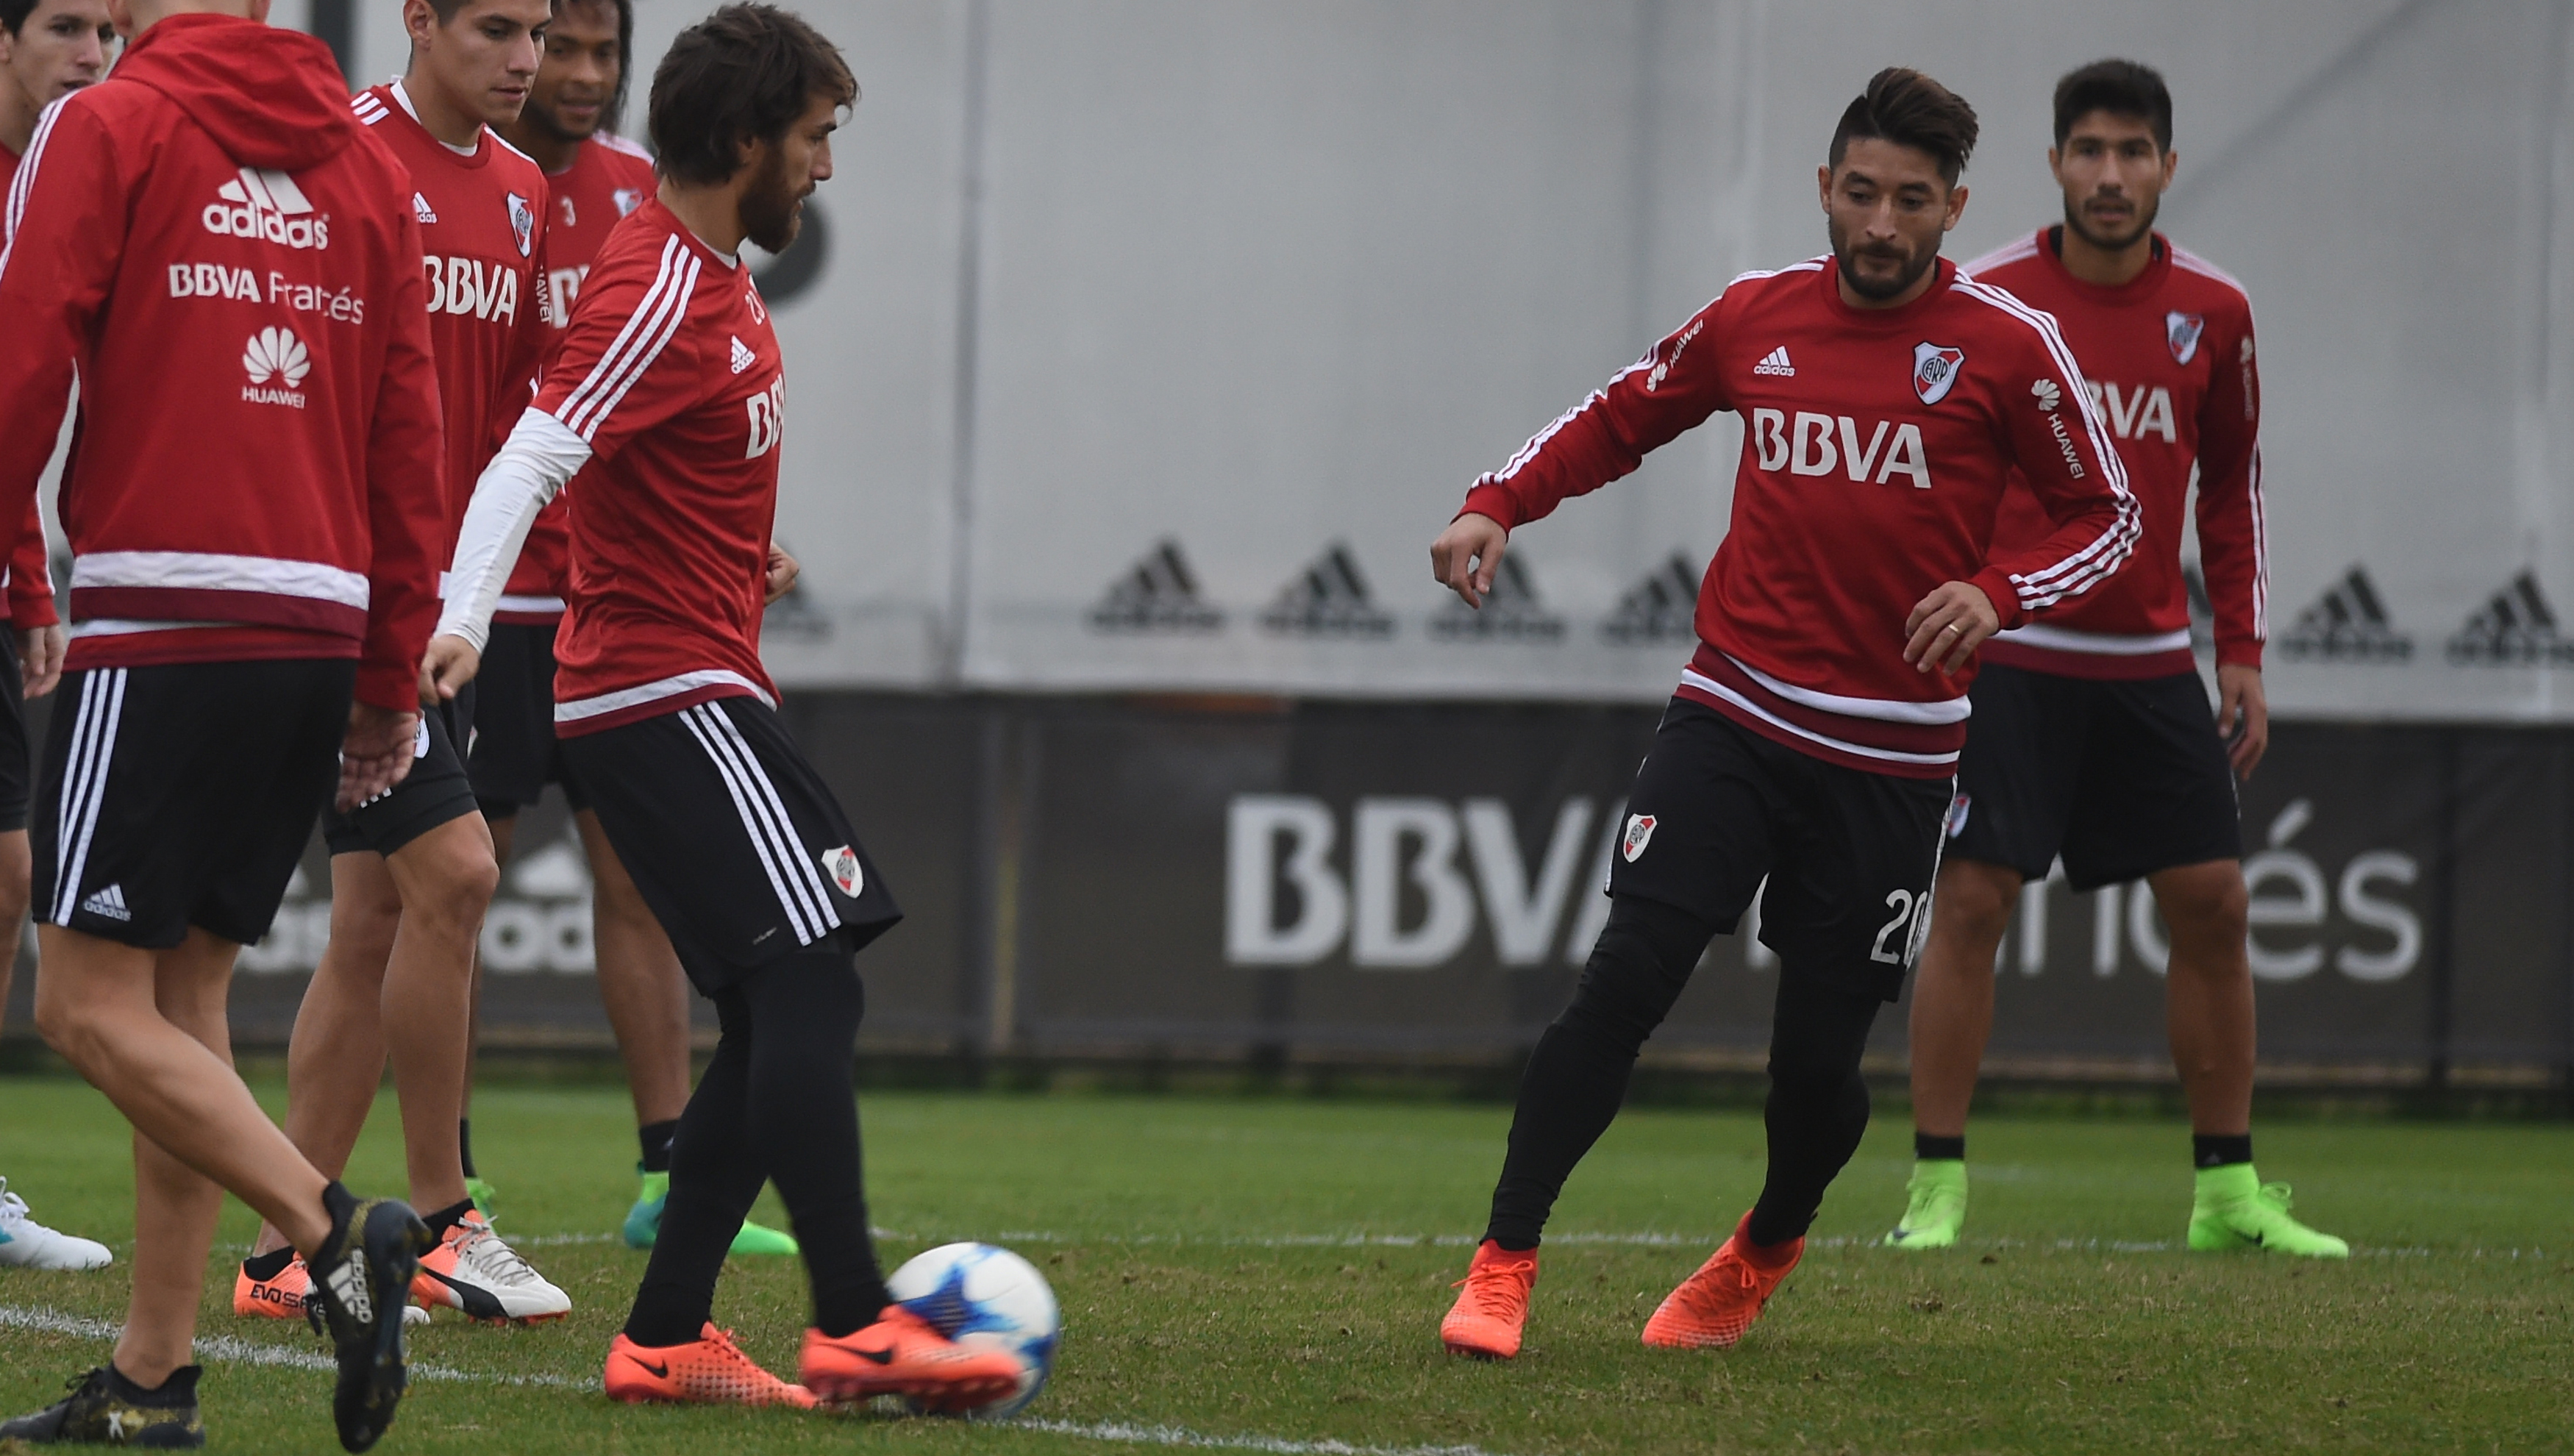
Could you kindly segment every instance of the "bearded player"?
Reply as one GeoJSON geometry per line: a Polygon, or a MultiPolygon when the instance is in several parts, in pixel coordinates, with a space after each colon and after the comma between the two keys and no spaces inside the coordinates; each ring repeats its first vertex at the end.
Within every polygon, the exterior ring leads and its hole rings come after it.
{"type": "MultiPolygon", "coordinates": [[[[2053,314],[2095,389],[2142,508],[2144,531],[2130,566],[2113,582],[2042,623],[2004,632],[1987,644],[1911,1023],[1917,1161],[1906,1215],[1885,1243],[1905,1249],[1953,1245],[1966,1210],[1965,1122],[1993,1012],[1995,952],[2025,883],[2044,878],[2059,855],[2076,891],[2143,878],[2171,931],[2166,984],[2168,1038],[2190,1111],[2196,1186],[2186,1243],[2193,1250],[2251,1249],[2314,1257],[2346,1257],[2347,1243],[2294,1220],[2285,1185],[2262,1185],[2253,1168],[2249,1124],[2256,1038],[2235,781],[2257,765],[2269,737],[2261,675],[2267,573],[2258,445],[2259,391],[2250,305],[2238,283],[2153,230],[2159,199],[2174,177],[2170,96],[2160,75],[2134,62],[2104,59],[2063,76],[2055,90],[2051,167],[2064,195],[2063,220],[1968,266],[1969,273],[2053,314]],[[2218,703],[2213,717],[2192,656],[2180,550],[2192,471],[2204,581],[2215,614],[2218,703]]],[[[2014,488],[1994,527],[1997,552],[2037,540],[2048,527],[2033,497],[2014,488]]]]}
{"type": "MultiPolygon", "coordinates": [[[[411,773],[390,792],[324,818],[333,876],[331,938],[299,1010],[289,1049],[288,1135],[325,1170],[345,1167],[390,1058],[399,1100],[413,1201],[439,1242],[422,1260],[415,1298],[487,1322],[559,1319],[572,1303],[496,1233],[469,1190],[459,1113],[464,1097],[473,969],[483,917],[498,879],[493,845],[463,764],[472,733],[470,698],[433,707],[424,717],[411,773]]],[[[444,405],[443,514],[451,543],[474,479],[520,407],[551,329],[545,292],[547,189],[540,169],[489,129],[515,115],[533,77],[549,11],[546,0],[405,0],[402,9],[413,52],[404,77],[353,97],[351,113],[406,169],[425,254],[426,301],[444,405]]],[[[269,1227],[236,1278],[235,1311],[244,1316],[293,1317],[310,1285],[309,1272],[278,1230],[269,1227]]]]}
{"type": "Polygon", "coordinates": [[[1014,1357],[959,1347],[887,1296],[868,1225],[849,1071],[864,993],[851,956],[900,916],[830,793],[783,729],[758,650],[786,400],[782,355],[741,245],[780,251],[794,238],[804,197],[831,173],[830,137],[857,88],[837,50],[799,18],[764,5],[731,5],[680,33],[655,72],[648,112],[659,186],[600,252],[534,402],[477,486],[427,670],[442,695],[471,682],[515,557],[538,511],[594,459],[601,469],[572,495],[570,597],[557,645],[554,718],[563,748],[612,842],[722,1026],[717,1049],[679,1119],[667,1206],[635,1304],[604,1365],[606,1393],[620,1400],[805,1405],[901,1393],[950,1410],[991,1403],[1017,1387],[1014,1357]],[[743,1215],[771,1177],[794,1220],[813,1311],[793,1386],[759,1369],[710,1321],[715,1282],[743,1215]]]}
{"type": "MultiPolygon", "coordinates": [[[[568,507],[595,468],[572,482],[538,517],[500,600],[476,689],[475,737],[467,767],[501,862],[510,861],[520,807],[537,802],[549,782],[562,786],[594,878],[594,935],[599,990],[626,1064],[637,1118],[642,1187],[621,1228],[628,1245],[647,1249],[655,1239],[668,1191],[671,1146],[689,1090],[688,986],[675,952],[610,844],[581,784],[564,762],[553,721],[554,644],[568,590],[568,507]]],[[[648,152],[619,134],[632,60],[633,0],[559,0],[526,104],[501,133],[544,168],[553,202],[548,234],[550,304],[558,327],[565,325],[593,260],[615,227],[650,197],[656,185],[648,152]]],[[[731,1246],[734,1254],[793,1255],[796,1242],[784,1233],[745,1219],[731,1246]]],[[[792,563],[773,561],[770,602],[792,582],[792,563]]],[[[472,1172],[470,1133],[460,1137],[472,1172]]]]}
{"type": "Polygon", "coordinates": [[[1431,551],[1435,577],[1474,607],[1489,593],[1510,532],[1636,469],[1645,455],[1724,410],[1745,421],[1730,529],[1707,574],[1695,622],[1700,642],[1635,783],[1609,882],[1614,907],[1568,1008],[1543,1034],[1527,1067],[1487,1230],[1441,1332],[1452,1352],[1506,1359],[1520,1350],[1542,1227],[1567,1176],[1616,1114],[1641,1044],[1668,1012],[1714,934],[1732,932],[1763,880],[1760,935],[1781,957],[1769,1071],[1767,1182],[1731,1237],[1653,1313],[1642,1333],[1648,1346],[1731,1347],[1798,1261],[1824,1192],[1858,1145],[1870,1113],[1860,1056],[1880,1005],[1897,997],[1927,921],[1978,646],[2110,578],[2139,529],[2120,465],[2068,351],[2048,319],[1937,257],[1968,198],[1958,179],[1978,132],[1972,109],[1930,77],[1890,67],[1844,111],[1818,177],[1831,254],[1735,280],[1722,296],[1477,484],[1431,551]],[[1988,550],[1994,516],[2013,470],[2025,475],[2049,528],[2015,550],[1988,550]]]}
{"type": "MultiPolygon", "coordinates": [[[[30,896],[31,848],[27,827],[31,757],[22,701],[50,693],[61,673],[67,638],[56,613],[39,506],[31,499],[17,545],[6,561],[8,613],[15,651],[0,652],[0,1016],[4,1014],[30,896]]],[[[0,0],[0,194],[12,181],[45,106],[100,79],[115,51],[116,41],[104,0],[0,0]]],[[[109,1249],[93,1240],[63,1234],[30,1218],[26,1203],[0,1176],[0,1267],[94,1270],[113,1261],[109,1249]]]]}

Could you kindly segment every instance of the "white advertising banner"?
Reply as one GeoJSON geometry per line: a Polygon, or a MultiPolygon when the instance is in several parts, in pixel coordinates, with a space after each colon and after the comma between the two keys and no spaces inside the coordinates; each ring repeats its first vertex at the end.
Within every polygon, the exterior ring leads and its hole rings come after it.
{"type": "MultiPolygon", "coordinates": [[[[1839,111],[1881,64],[1921,66],[1975,103],[1985,123],[1952,256],[1968,258],[2059,215],[2045,161],[2054,77],[2103,54],[2149,61],[2173,84],[2179,169],[2162,226],[2247,284],[2263,340],[2273,708],[2293,715],[2518,721],[2573,718],[2574,468],[2574,20],[2565,4],[2331,0],[2166,5],[1567,0],[805,0],[798,7],[843,46],[863,87],[806,241],[765,268],[791,376],[780,538],[806,562],[805,589],[771,620],[770,660],[791,685],[1654,701],[1686,659],[1695,580],[1726,526],[1737,429],[1721,420],[1667,448],[1639,474],[1522,532],[1497,606],[1469,616],[1429,580],[1425,549],[1468,486],[1743,272],[1823,249],[1814,175],[1839,111]]],[[[632,130],[641,133],[650,65],[696,5],[641,0],[632,130]]],[[[358,80],[397,68],[403,48],[393,0],[362,0],[358,80]]]]}

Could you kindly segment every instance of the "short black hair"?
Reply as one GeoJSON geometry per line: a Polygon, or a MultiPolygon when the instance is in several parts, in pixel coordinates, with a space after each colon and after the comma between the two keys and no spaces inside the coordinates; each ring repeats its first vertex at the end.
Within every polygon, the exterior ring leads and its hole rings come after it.
{"type": "Polygon", "coordinates": [[[2172,140],[2172,104],[2164,78],[2148,65],[2121,59],[2101,59],[2066,73],[2057,83],[2053,97],[2053,137],[2058,148],[2066,142],[2074,125],[2092,112],[2102,112],[2147,123],[2160,151],[2169,151],[2172,140]]]}
{"type": "Polygon", "coordinates": [[[1910,68],[1890,67],[1873,76],[1863,93],[1847,107],[1833,136],[1828,161],[1836,169],[1843,163],[1851,140],[1880,139],[1925,152],[1933,159],[1944,183],[1953,185],[1967,163],[1978,136],[1978,121],[1971,106],[1932,78],[1910,68]]]}
{"type": "Polygon", "coordinates": [[[4,29],[13,38],[19,34],[40,0],[0,0],[0,29],[4,29]]]}
{"type": "Polygon", "coordinates": [[[818,97],[842,106],[854,103],[859,90],[838,49],[799,16],[763,3],[728,3],[677,36],[655,70],[647,107],[648,135],[661,175],[686,183],[720,186],[740,169],[742,147],[758,141],[777,142],[818,97]]]}

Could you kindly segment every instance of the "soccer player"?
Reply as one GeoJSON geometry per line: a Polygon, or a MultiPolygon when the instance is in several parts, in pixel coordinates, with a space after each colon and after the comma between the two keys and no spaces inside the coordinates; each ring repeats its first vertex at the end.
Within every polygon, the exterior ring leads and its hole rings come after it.
{"type": "MultiPolygon", "coordinates": [[[[2113,582],[2042,623],[2006,631],[1985,646],[1921,975],[1910,1013],[1917,1158],[1906,1215],[1885,1242],[1903,1249],[1954,1244],[1966,1210],[1965,1122],[1993,1012],[1995,952],[2025,882],[2044,879],[2059,853],[2076,890],[2144,878],[2170,928],[2167,1029],[2192,1120],[2196,1188],[2187,1246],[2344,1258],[2347,1243],[2294,1220],[2285,1185],[2262,1185],[2252,1166],[2249,1124],[2255,1041],[2235,779],[2255,768],[2269,736],[2261,674],[2267,587],[2258,441],[2259,391],[2250,305],[2238,283],[2153,230],[2159,198],[2174,176],[2170,96],[2160,75],[2131,61],[2103,60],[2066,74],[2055,89],[2051,166],[2063,193],[2063,220],[1967,266],[1970,274],[2052,314],[2094,389],[2139,499],[2144,531],[2129,567],[2113,582]],[[2218,707],[2213,717],[2193,660],[2180,552],[2192,471],[2204,578],[2216,619],[2218,707]]],[[[1995,550],[2017,550],[2049,529],[2033,497],[2014,488],[1994,523],[1995,550]]]]}
{"type": "MultiPolygon", "coordinates": [[[[4,1015],[30,897],[31,850],[26,826],[31,760],[22,701],[50,693],[59,677],[67,639],[55,609],[41,513],[32,495],[18,542],[5,564],[8,616],[15,635],[14,653],[0,652],[0,1015],[4,1015]]],[[[115,38],[103,0],[0,0],[0,194],[13,178],[45,105],[99,80],[114,51],[115,38]]],[[[112,1255],[103,1243],[58,1232],[30,1218],[27,1203],[0,1176],[0,1266],[61,1270],[96,1269],[111,1263],[112,1255]]]]}
{"type": "MultiPolygon", "coordinates": [[[[625,1061],[637,1117],[642,1188],[621,1229],[628,1245],[647,1249],[655,1239],[667,1194],[671,1145],[689,1090],[689,995],[677,955],[622,865],[557,744],[553,717],[554,645],[566,594],[568,500],[596,469],[576,478],[537,519],[500,600],[476,689],[476,733],[467,764],[501,862],[511,858],[518,809],[539,799],[547,782],[562,784],[593,872],[598,986],[625,1061]]],[[[631,70],[632,0],[560,0],[546,35],[543,60],[517,119],[499,130],[545,170],[554,206],[549,218],[550,302],[557,327],[564,325],[593,259],[615,226],[642,205],[656,187],[648,152],[619,135],[631,70]]],[[[790,1235],[745,1219],[732,1244],[733,1254],[793,1255],[798,1249],[790,1235]]],[[[772,563],[771,602],[792,582],[792,563],[772,563]]]]}
{"type": "Polygon", "coordinates": [[[1732,1236],[1655,1310],[1642,1335],[1649,1346],[1732,1346],[1796,1263],[1825,1190],[1858,1144],[1870,1113],[1860,1056],[1879,1005],[1897,997],[1925,927],[1977,648],[1990,636],[2099,583],[2121,565],[2137,533],[2136,511],[2105,428],[2050,320],[1998,290],[1969,281],[1937,253],[1968,199],[1957,179],[1977,135],[1973,110],[1927,75],[1890,67],[1843,112],[1818,179],[1832,253],[1772,272],[1751,273],[1478,484],[1432,550],[1434,575],[1474,607],[1489,593],[1510,532],[1635,469],[1645,455],[1724,409],[1745,421],[1729,532],[1707,573],[1695,624],[1701,641],[1634,786],[1610,875],[1613,909],[1568,1008],[1545,1030],[1528,1065],[1489,1224],[1441,1336],[1452,1352],[1507,1359],[1520,1348],[1542,1227],[1568,1174],[1616,1114],[1641,1043],[1668,1012],[1714,933],[1731,933],[1761,884],[1761,938],[1780,955],[1767,1110],[1768,1181],[1732,1236]],[[1986,550],[1992,520],[2011,469],[2021,470],[2050,524],[2041,538],[2004,553],[1986,550]]]}
{"type": "MultiPolygon", "coordinates": [[[[288,1134],[321,1168],[345,1168],[390,1057],[399,1096],[412,1198],[438,1241],[413,1288],[423,1307],[449,1307],[484,1322],[559,1319],[572,1303],[495,1232],[466,1187],[461,1132],[473,969],[482,920],[498,879],[493,843],[465,772],[463,753],[471,738],[471,697],[433,707],[424,717],[412,771],[397,789],[324,820],[333,873],[331,937],[301,1006],[290,1044],[288,1134]]],[[[546,293],[548,194],[542,171],[489,129],[514,117],[534,75],[549,11],[546,0],[404,0],[412,56],[404,78],[360,93],[350,104],[355,116],[402,164],[425,251],[426,307],[445,409],[441,509],[453,533],[478,472],[520,407],[550,331],[546,293]]],[[[312,1280],[282,1230],[267,1227],[235,1280],[235,1312],[245,1316],[295,1317],[312,1280]]]]}
{"type": "Polygon", "coordinates": [[[786,399],[782,362],[767,310],[738,252],[745,240],[777,252],[793,239],[805,195],[831,174],[830,135],[857,88],[837,49],[797,17],[763,5],[731,4],[679,34],[655,72],[647,113],[660,185],[600,251],[536,399],[476,489],[427,669],[443,694],[471,680],[516,554],[538,511],[587,463],[601,467],[572,495],[570,596],[558,641],[555,720],[565,757],[695,986],[717,1003],[721,1040],[679,1120],[667,1207],[635,1305],[605,1364],[606,1391],[617,1399],[805,1404],[901,1393],[956,1409],[992,1402],[1016,1386],[1015,1358],[961,1348],[888,1298],[869,1233],[849,1070],[864,994],[851,955],[900,916],[833,798],[783,730],[757,650],[786,399]],[[806,1265],[813,1309],[793,1387],[758,1369],[710,1321],[714,1281],[743,1214],[771,1176],[788,1208],[806,1265]]]}
{"type": "Polygon", "coordinates": [[[430,1235],[400,1200],[360,1200],[303,1157],[253,1099],[231,1067],[225,996],[238,947],[265,934],[321,807],[381,793],[410,769],[422,650],[437,613],[439,403],[424,302],[420,237],[398,163],[350,117],[337,65],[319,40],[264,26],[265,0],[111,0],[128,48],[113,79],[63,98],[43,115],[8,194],[0,259],[0,520],[21,520],[55,441],[76,366],[83,386],[78,440],[61,491],[74,626],[60,708],[52,717],[33,818],[40,952],[35,1018],[48,1041],[135,1125],[136,1231],[131,1304],[112,1358],[48,1410],[0,1425],[0,1439],[183,1446],[203,1443],[190,1346],[222,1194],[228,1189],[282,1230],[318,1272],[313,1299],[337,1346],[336,1425],[348,1450],[367,1450],[391,1421],[405,1381],[400,1306],[430,1235]]]}

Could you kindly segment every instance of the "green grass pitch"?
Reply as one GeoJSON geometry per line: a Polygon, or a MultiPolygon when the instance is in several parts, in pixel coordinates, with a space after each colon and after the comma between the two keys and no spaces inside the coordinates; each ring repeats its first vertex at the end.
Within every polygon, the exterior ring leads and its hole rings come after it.
{"type": "MultiPolygon", "coordinates": [[[[1902,1116],[1883,1116],[1826,1205],[1807,1259],[1742,1348],[1725,1355],[1651,1351],[1636,1340],[1645,1314],[1706,1252],[1758,1190],[1759,1119],[1737,1112],[1629,1111],[1574,1177],[1547,1247],[1527,1354],[1508,1366],[1451,1360],[1435,1337],[1499,1159],[1508,1109],[1435,1103],[870,1093],[861,1099],[872,1195],[887,1266],[934,1242],[973,1236],[1019,1248],[1055,1283],[1068,1329],[1055,1381],[1021,1425],[612,1406],[595,1385],[644,1259],[609,1238],[633,1193],[631,1113],[617,1089],[487,1089],[475,1107],[478,1157],[502,1194],[501,1225],[578,1303],[568,1323],[510,1332],[442,1320],[412,1340],[413,1359],[456,1377],[419,1379],[382,1451],[495,1453],[819,1450],[1086,1452],[1188,1447],[1300,1453],[1795,1451],[2555,1450],[2574,1441],[2574,1128],[2533,1125],[2277,1123],[2259,1134],[2263,1173],[2295,1182],[2299,1211],[2360,1250],[2341,1267],[2179,1253],[2190,1185],[2184,1129],[2161,1121],[1986,1120],[1975,1127],[1975,1198],[1965,1246],[1944,1254],[1900,1254],[1865,1246],[1899,1213],[1909,1153],[1902,1116]]],[[[0,1168],[46,1220],[131,1250],[124,1126],[94,1092],[65,1078],[0,1078],[0,1168]]],[[[230,1316],[230,1270],[254,1219],[229,1205],[200,1334],[252,1342],[211,1351],[203,1393],[212,1446],[233,1452],[330,1450],[327,1374],[244,1357],[319,1354],[303,1327],[230,1316]]],[[[88,1276],[0,1271],[0,1410],[30,1410],[107,1350],[96,1330],[122,1312],[122,1268],[88,1276]]],[[[805,1305],[791,1264],[735,1261],[716,1311],[763,1363],[789,1373],[805,1305]]],[[[382,1097],[352,1173],[355,1187],[399,1190],[392,1098],[382,1097]]]]}

